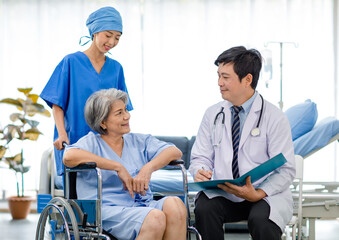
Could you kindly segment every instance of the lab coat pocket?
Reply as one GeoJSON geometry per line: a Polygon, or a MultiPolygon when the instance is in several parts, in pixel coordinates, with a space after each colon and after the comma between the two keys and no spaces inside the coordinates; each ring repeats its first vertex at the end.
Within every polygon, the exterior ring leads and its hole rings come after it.
{"type": "Polygon", "coordinates": [[[246,143],[244,145],[244,154],[247,155],[248,159],[251,159],[251,161],[261,164],[267,160],[267,141],[266,137],[250,137],[246,143]]]}

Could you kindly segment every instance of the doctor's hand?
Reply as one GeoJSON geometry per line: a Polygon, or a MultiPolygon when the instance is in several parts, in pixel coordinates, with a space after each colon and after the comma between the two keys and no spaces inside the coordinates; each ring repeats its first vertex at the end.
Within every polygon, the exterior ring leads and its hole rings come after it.
{"type": "Polygon", "coordinates": [[[151,177],[152,171],[147,164],[146,166],[143,166],[137,176],[134,178],[133,183],[133,191],[136,193],[138,193],[144,196],[149,188],[149,184],[151,177]]]}
{"type": "Polygon", "coordinates": [[[133,187],[133,179],[129,173],[123,165],[120,165],[116,171],[117,173],[119,178],[123,184],[124,189],[128,191],[132,198],[134,198],[133,187]]]}
{"type": "Polygon", "coordinates": [[[228,182],[225,182],[225,184],[218,184],[217,186],[223,190],[236,196],[244,199],[251,202],[256,202],[267,196],[267,194],[261,189],[255,189],[252,184],[251,182],[251,178],[249,175],[246,179],[246,185],[240,187],[240,186],[235,185],[228,182]]]}
{"type": "Polygon", "coordinates": [[[211,180],[212,175],[212,171],[201,169],[199,169],[196,174],[194,178],[195,183],[196,182],[207,181],[211,180]]]}

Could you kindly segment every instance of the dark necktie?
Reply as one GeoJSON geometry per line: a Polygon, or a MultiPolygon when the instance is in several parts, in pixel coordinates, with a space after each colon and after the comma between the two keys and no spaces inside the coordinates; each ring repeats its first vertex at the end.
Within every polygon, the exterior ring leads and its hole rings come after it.
{"type": "Polygon", "coordinates": [[[231,107],[234,109],[234,119],[232,127],[232,137],[233,149],[233,153],[232,168],[233,178],[235,179],[239,177],[238,157],[238,152],[240,137],[240,125],[239,112],[243,109],[240,105],[239,107],[236,106],[231,107]]]}

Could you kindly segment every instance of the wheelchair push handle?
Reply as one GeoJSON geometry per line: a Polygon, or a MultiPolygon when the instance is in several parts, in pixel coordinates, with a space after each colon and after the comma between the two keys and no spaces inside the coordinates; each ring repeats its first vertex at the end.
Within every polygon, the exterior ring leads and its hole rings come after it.
{"type": "Polygon", "coordinates": [[[68,145],[67,142],[63,141],[65,142],[62,142],[62,145],[65,149],[68,145]]]}

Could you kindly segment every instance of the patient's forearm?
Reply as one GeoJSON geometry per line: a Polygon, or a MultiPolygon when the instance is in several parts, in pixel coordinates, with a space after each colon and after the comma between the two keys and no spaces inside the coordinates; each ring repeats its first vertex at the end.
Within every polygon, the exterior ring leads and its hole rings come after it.
{"type": "Polygon", "coordinates": [[[104,158],[96,155],[90,152],[80,149],[72,148],[65,152],[63,159],[64,164],[68,167],[75,167],[82,163],[93,162],[95,162],[99,168],[104,169],[118,171],[116,172],[120,171],[121,167],[123,167],[121,164],[115,161],[104,158]]]}
{"type": "Polygon", "coordinates": [[[171,161],[181,159],[182,155],[182,153],[177,147],[173,146],[172,146],[165,149],[160,153],[151,161],[148,164],[147,162],[147,167],[149,167],[150,168],[152,172],[164,167],[168,165],[171,161]]]}

